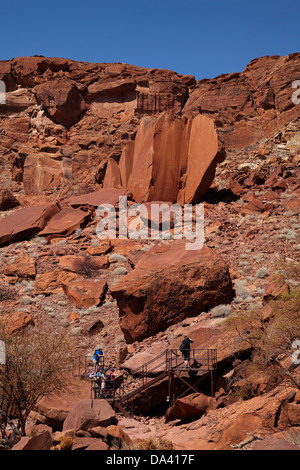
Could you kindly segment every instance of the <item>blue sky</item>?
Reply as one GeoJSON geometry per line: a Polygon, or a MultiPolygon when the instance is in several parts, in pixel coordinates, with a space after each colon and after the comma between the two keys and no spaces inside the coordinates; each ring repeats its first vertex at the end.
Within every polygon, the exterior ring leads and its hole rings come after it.
{"type": "Polygon", "coordinates": [[[252,59],[267,55],[284,55],[300,51],[300,0],[252,0],[248,2],[241,0],[193,0],[187,1],[171,0],[117,0],[113,1],[97,0],[67,0],[35,1],[15,0],[14,3],[1,2],[1,37],[0,60],[5,60],[20,56],[43,55],[49,57],[60,57],[89,62],[122,62],[144,67],[169,69],[179,73],[193,75],[198,79],[214,77],[223,73],[241,72],[252,59]]]}

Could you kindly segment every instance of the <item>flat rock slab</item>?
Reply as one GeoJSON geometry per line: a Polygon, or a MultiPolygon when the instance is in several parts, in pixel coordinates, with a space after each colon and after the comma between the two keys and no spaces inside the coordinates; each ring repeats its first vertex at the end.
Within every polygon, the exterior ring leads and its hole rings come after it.
{"type": "Polygon", "coordinates": [[[20,209],[12,213],[0,220],[0,246],[2,246],[13,243],[26,240],[38,234],[46,225],[49,219],[50,219],[60,212],[60,207],[56,204],[45,204],[41,205],[20,209]]]}
{"type": "Polygon", "coordinates": [[[89,219],[90,215],[89,213],[76,209],[70,207],[68,208],[63,208],[59,213],[54,216],[39,234],[41,236],[67,236],[74,232],[75,230],[79,228],[89,219]]]}
{"type": "Polygon", "coordinates": [[[266,438],[255,443],[252,449],[253,450],[300,450],[300,447],[287,440],[270,436],[266,438]]]}
{"type": "Polygon", "coordinates": [[[102,189],[89,193],[72,197],[65,200],[64,199],[64,203],[73,207],[78,207],[88,205],[92,206],[96,208],[103,204],[109,204],[115,206],[119,201],[119,197],[126,196],[126,191],[118,189],[102,189]]]}

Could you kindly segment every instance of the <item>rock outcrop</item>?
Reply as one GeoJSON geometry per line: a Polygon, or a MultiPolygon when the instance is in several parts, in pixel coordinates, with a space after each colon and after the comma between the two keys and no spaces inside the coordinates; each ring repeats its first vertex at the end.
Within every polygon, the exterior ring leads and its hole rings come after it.
{"type": "MultiPolygon", "coordinates": [[[[121,185],[127,187],[131,165],[135,165],[132,179],[141,175],[141,168],[133,158],[133,144],[137,155],[141,150],[144,154],[145,162],[152,163],[145,175],[146,181],[141,188],[134,188],[137,193],[144,192],[143,198],[161,200],[163,192],[161,177],[170,182],[175,175],[174,193],[183,189],[186,184],[190,187],[184,199],[182,194],[180,201],[189,201],[206,191],[217,162],[214,143],[216,131],[226,149],[241,148],[279,133],[285,125],[299,118],[299,107],[292,103],[293,88],[292,84],[297,78],[299,67],[299,52],[285,57],[269,56],[255,59],[240,73],[225,74],[213,79],[196,80],[194,77],[164,70],[150,69],[123,64],[93,64],[58,58],[34,57],[21,57],[0,63],[0,78],[6,85],[6,104],[0,105],[1,150],[10,156],[10,171],[15,181],[22,182],[25,170],[24,184],[27,191],[41,192],[55,188],[60,191],[70,188],[80,180],[93,184],[102,184],[107,169],[106,184],[117,186],[121,174],[121,185]],[[180,141],[191,149],[185,151],[185,162],[177,161],[183,150],[174,153],[174,149],[180,141]],[[165,113],[172,115],[171,124],[167,131],[165,119],[158,116],[165,113]],[[147,137],[143,151],[140,146],[138,137],[144,138],[146,131],[147,137]],[[152,157],[149,146],[152,139],[155,144],[152,157]],[[181,132],[185,134],[191,133],[191,141],[185,136],[179,139],[181,132]],[[190,170],[184,171],[189,156],[190,170]],[[38,176],[30,184],[30,175],[38,176]],[[181,131],[186,121],[189,129],[181,131]],[[195,173],[190,167],[196,162],[195,173]],[[195,119],[200,115],[207,121],[195,119]],[[198,137],[201,141],[201,151],[198,145],[198,137]],[[154,131],[159,134],[151,139],[154,131]]],[[[168,194],[162,200],[175,201],[177,197],[170,198],[168,194]]],[[[169,182],[166,186],[166,193],[171,191],[169,182]]]]}
{"type": "Polygon", "coordinates": [[[213,79],[200,80],[191,92],[183,110],[183,115],[190,117],[199,113],[207,115],[215,120],[224,139],[225,148],[240,148],[254,143],[273,134],[286,124],[299,117],[299,107],[293,105],[292,98],[293,91],[292,82],[298,78],[300,54],[295,53],[285,57],[273,56],[268,56],[255,59],[250,62],[242,73],[223,74],[213,79]]]}
{"type": "Polygon", "coordinates": [[[134,200],[139,203],[147,201],[164,201],[177,202],[181,204],[198,202],[203,194],[208,190],[213,181],[217,164],[223,161],[225,156],[214,122],[208,117],[199,115],[193,119],[176,118],[173,114],[163,113],[158,118],[143,118],[138,128],[134,143],[125,147],[118,166],[113,158],[109,160],[104,182],[104,187],[122,187],[132,193],[134,200]]]}
{"type": "MultiPolygon", "coordinates": [[[[212,450],[232,450],[235,446],[238,447],[247,437],[247,433],[261,438],[273,433],[275,427],[277,431],[285,428],[284,422],[297,399],[296,390],[290,387],[279,387],[267,394],[244,401],[240,400],[224,408],[211,410],[199,419],[187,425],[175,426],[170,429],[162,430],[157,434],[172,441],[177,449],[212,450]]],[[[291,420],[291,426],[297,415],[294,416],[291,420]]]]}

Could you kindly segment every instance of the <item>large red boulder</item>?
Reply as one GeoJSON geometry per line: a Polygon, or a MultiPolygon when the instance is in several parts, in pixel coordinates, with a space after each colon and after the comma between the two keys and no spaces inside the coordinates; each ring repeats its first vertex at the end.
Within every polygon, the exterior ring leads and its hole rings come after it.
{"type": "Polygon", "coordinates": [[[66,389],[57,393],[53,392],[53,393],[41,399],[37,404],[30,416],[34,419],[36,419],[40,422],[56,428],[62,428],[64,422],[71,411],[79,401],[83,400],[88,396],[90,396],[91,386],[90,382],[82,380],[79,376],[72,375],[69,379],[69,383],[70,387],[66,387],[66,389]]]}
{"type": "Polygon", "coordinates": [[[175,401],[174,405],[167,410],[166,421],[180,419],[183,421],[190,421],[198,419],[205,414],[206,414],[209,409],[217,409],[217,404],[216,399],[208,396],[202,393],[195,393],[187,397],[181,398],[175,401]]]}
{"type": "Polygon", "coordinates": [[[223,259],[210,249],[205,247],[200,250],[186,250],[184,243],[180,242],[169,245],[158,245],[152,248],[141,257],[134,270],[112,287],[111,294],[117,301],[119,309],[120,325],[126,340],[129,343],[151,336],[173,324],[181,321],[188,316],[195,316],[217,305],[229,303],[233,297],[233,290],[228,268],[223,259]]]}

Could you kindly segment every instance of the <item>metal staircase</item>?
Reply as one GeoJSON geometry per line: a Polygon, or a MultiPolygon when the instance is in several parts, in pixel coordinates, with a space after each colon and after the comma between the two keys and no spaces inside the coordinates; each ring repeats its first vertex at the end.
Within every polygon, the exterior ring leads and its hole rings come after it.
{"type": "Polygon", "coordinates": [[[160,382],[167,380],[167,391],[166,400],[171,406],[176,399],[193,392],[199,393],[201,391],[196,387],[210,376],[211,395],[214,396],[214,372],[217,368],[217,353],[216,349],[191,349],[190,354],[189,367],[186,367],[180,349],[168,349],[130,373],[140,384],[132,390],[128,392],[124,383],[117,384],[106,393],[104,392],[103,398],[110,402],[115,409],[121,411],[124,415],[129,415],[128,411],[130,407],[130,403],[135,396],[141,394],[160,382]]]}

